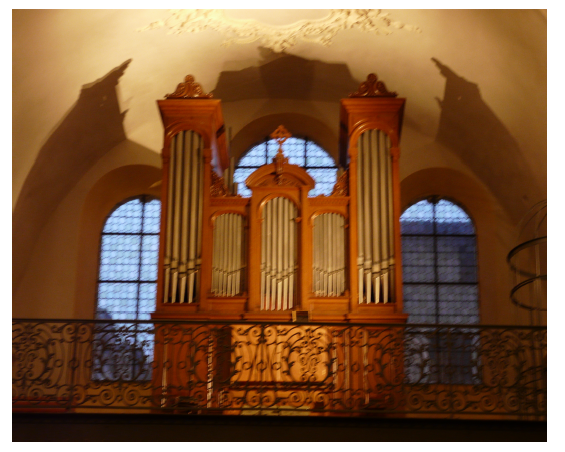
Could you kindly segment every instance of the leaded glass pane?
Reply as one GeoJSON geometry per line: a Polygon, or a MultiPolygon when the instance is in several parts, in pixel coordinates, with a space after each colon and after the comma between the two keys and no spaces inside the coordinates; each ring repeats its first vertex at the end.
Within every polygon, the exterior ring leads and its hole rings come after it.
{"type": "Polygon", "coordinates": [[[102,238],[102,248],[100,270],[100,280],[111,281],[116,281],[137,280],[139,277],[139,266],[140,252],[141,236],[137,235],[104,235],[102,238]]]}
{"type": "Polygon", "coordinates": [[[133,200],[122,205],[115,210],[114,211],[107,220],[103,230],[104,233],[113,233],[117,232],[124,233],[138,233],[141,231],[143,208],[142,203],[138,200],[133,200]]]}
{"type": "Polygon", "coordinates": [[[309,167],[335,167],[335,163],[328,153],[316,144],[309,141],[306,146],[306,160],[305,165],[309,167]]]}
{"type": "Polygon", "coordinates": [[[433,211],[433,205],[425,200],[418,202],[407,209],[404,212],[401,216],[401,234],[433,234],[433,224],[434,220],[433,211]]]}
{"type": "Polygon", "coordinates": [[[160,229],[161,209],[161,204],[159,200],[152,200],[152,201],[145,203],[144,209],[143,226],[143,233],[150,233],[159,234],[160,229]]]}
{"type": "Polygon", "coordinates": [[[238,194],[244,197],[251,197],[252,192],[245,184],[245,180],[258,168],[243,168],[239,167],[234,172],[234,182],[238,184],[238,194]]]}
{"type": "Polygon", "coordinates": [[[267,163],[266,154],[265,143],[260,143],[249,150],[242,158],[239,162],[238,166],[251,167],[258,167],[263,165],[267,163]]]}
{"type": "Polygon", "coordinates": [[[152,236],[144,236],[142,242],[142,250],[140,266],[141,266],[141,275],[140,279],[144,281],[156,281],[157,277],[157,268],[159,244],[159,235],[154,235],[152,236]]]}
{"type": "Polygon", "coordinates": [[[138,289],[138,284],[134,283],[116,283],[100,282],[98,290],[98,299],[97,318],[102,319],[111,319],[115,320],[128,319],[135,319],[137,311],[138,289]]]}
{"type": "Polygon", "coordinates": [[[474,234],[474,228],[471,220],[465,212],[458,206],[448,201],[441,199],[435,206],[435,212],[436,230],[438,234],[444,234],[448,235],[459,234],[474,234]]]}
{"type": "Polygon", "coordinates": [[[309,195],[311,197],[322,195],[329,196],[332,191],[337,179],[337,168],[335,169],[307,169],[308,174],[315,180],[316,184],[314,189],[310,190],[309,195]]]}

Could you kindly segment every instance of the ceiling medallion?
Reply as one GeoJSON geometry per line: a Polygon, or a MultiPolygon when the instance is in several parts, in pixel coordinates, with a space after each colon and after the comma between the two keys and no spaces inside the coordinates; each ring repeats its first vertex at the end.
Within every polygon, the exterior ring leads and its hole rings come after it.
{"type": "Polygon", "coordinates": [[[183,9],[181,10],[171,10],[171,15],[167,18],[155,22],[137,31],[143,31],[161,28],[167,28],[170,34],[193,33],[209,30],[214,30],[225,34],[226,38],[222,45],[243,44],[260,41],[262,45],[276,52],[281,52],[297,44],[299,40],[328,46],[339,31],[350,29],[354,29],[379,35],[387,35],[392,33],[394,29],[403,29],[420,33],[420,28],[391,20],[388,14],[378,9],[340,9],[330,10],[327,16],[321,19],[309,20],[300,20],[285,26],[266,24],[253,19],[237,19],[229,17],[223,10],[207,9],[183,9]]]}

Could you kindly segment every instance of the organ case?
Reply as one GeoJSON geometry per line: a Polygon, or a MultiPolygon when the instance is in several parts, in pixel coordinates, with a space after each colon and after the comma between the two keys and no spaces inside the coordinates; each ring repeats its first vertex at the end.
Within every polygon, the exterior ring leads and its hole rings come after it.
{"type": "Polygon", "coordinates": [[[371,74],[356,93],[341,101],[340,162],[345,169],[330,196],[307,197],[315,182],[303,168],[289,164],[284,154],[284,141],[291,135],[281,126],[272,135],[281,147],[272,162],[261,167],[249,176],[245,184],[252,190],[252,198],[243,198],[234,193],[221,176],[229,166],[220,101],[204,93],[189,75],[174,93],[158,103],[165,129],[163,153],[162,215],[156,319],[192,318],[199,319],[291,321],[293,311],[308,311],[311,321],[405,322],[406,317],[402,312],[402,286],[400,256],[400,204],[398,171],[399,141],[405,100],[390,92],[371,74]]]}

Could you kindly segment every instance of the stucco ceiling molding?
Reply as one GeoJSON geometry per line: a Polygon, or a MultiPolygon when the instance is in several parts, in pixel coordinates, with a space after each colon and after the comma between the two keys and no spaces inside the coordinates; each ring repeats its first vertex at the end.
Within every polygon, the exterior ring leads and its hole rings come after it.
{"type": "Polygon", "coordinates": [[[330,45],[337,33],[343,30],[354,29],[378,35],[390,35],[394,29],[403,29],[420,33],[420,28],[392,20],[387,13],[379,9],[374,10],[362,9],[339,9],[329,10],[328,15],[320,19],[310,20],[300,20],[288,25],[271,25],[252,19],[238,19],[230,17],[224,10],[206,9],[182,9],[172,10],[170,16],[152,23],[138,31],[145,31],[160,28],[167,28],[170,34],[195,33],[207,30],[213,30],[223,33],[226,37],[222,46],[251,43],[259,40],[262,46],[269,48],[276,52],[280,52],[294,46],[300,41],[315,43],[326,46],[330,45]]]}

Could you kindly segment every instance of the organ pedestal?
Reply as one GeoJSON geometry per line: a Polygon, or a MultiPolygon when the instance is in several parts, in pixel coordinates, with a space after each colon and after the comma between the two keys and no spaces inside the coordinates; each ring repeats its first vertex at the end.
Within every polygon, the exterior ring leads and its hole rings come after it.
{"type": "Polygon", "coordinates": [[[167,98],[158,102],[165,130],[163,153],[162,211],[157,303],[154,319],[206,319],[246,321],[257,320],[291,321],[293,311],[307,311],[311,321],[404,322],[400,254],[400,205],[398,169],[399,141],[405,100],[390,92],[371,74],[356,93],[341,101],[340,162],[345,169],[330,196],[307,197],[315,182],[305,170],[288,162],[284,155],[284,141],[291,135],[281,126],[272,134],[281,147],[272,162],[261,167],[249,176],[245,184],[252,190],[252,198],[243,198],[231,192],[222,176],[229,165],[220,100],[211,99],[190,76],[167,98]]]}

